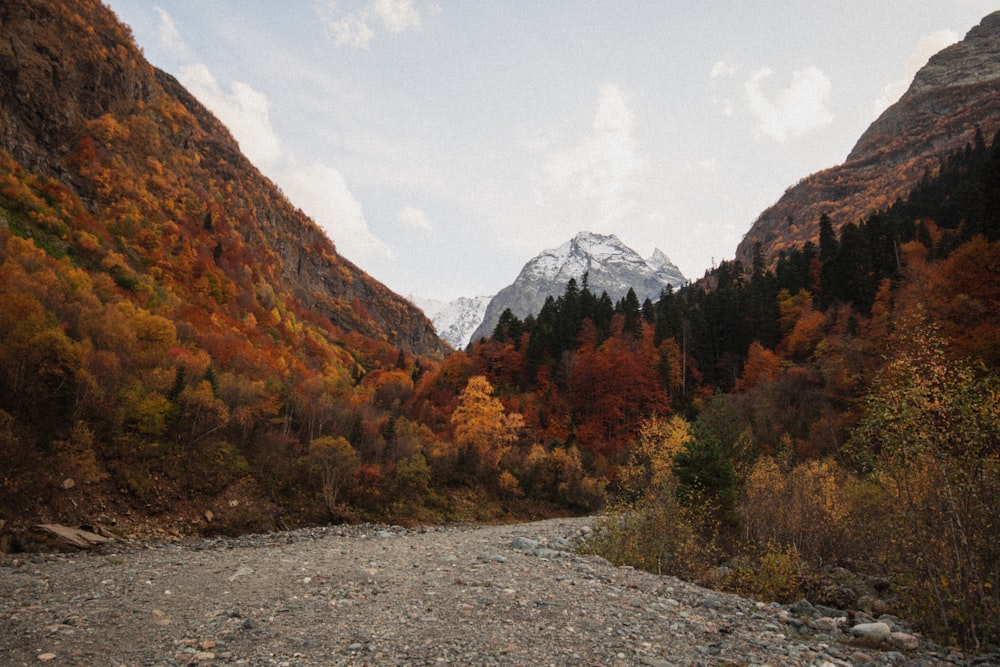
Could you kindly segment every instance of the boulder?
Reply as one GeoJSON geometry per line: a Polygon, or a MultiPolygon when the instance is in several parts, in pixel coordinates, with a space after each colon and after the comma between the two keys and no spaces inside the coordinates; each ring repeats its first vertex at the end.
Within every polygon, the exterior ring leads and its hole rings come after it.
{"type": "Polygon", "coordinates": [[[873,623],[864,623],[856,625],[851,628],[851,634],[855,637],[865,638],[879,641],[887,639],[890,635],[891,630],[888,624],[881,622],[875,622],[873,623]]]}

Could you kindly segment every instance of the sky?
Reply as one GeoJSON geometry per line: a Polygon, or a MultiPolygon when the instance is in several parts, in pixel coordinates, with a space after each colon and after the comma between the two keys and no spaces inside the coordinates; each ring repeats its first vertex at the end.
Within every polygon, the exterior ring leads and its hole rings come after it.
{"type": "Polygon", "coordinates": [[[843,162],[864,129],[904,92],[915,71],[935,52],[960,39],[987,14],[1000,8],[1000,0],[840,0],[836,2],[699,0],[292,0],[104,0],[132,31],[150,63],[172,74],[226,124],[250,160],[328,233],[341,254],[402,296],[445,300],[494,293],[512,282],[527,260],[584,230],[615,235],[645,257],[660,247],[691,280],[733,254],[758,215],[803,177],[843,162]]]}

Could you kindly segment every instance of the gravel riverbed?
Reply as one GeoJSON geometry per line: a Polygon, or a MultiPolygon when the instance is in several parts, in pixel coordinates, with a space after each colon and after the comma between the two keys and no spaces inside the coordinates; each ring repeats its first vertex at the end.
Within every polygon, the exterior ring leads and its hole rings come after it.
{"type": "Polygon", "coordinates": [[[700,665],[913,665],[978,664],[982,661],[942,649],[911,635],[906,649],[868,638],[853,638],[849,629],[806,622],[787,607],[759,603],[666,577],[613,566],[599,557],[577,555],[573,548],[590,532],[590,519],[574,518],[513,525],[406,529],[388,526],[324,527],[263,535],[170,542],[117,542],[90,553],[0,555],[0,665],[290,665],[642,665],[658,667],[700,665]]]}

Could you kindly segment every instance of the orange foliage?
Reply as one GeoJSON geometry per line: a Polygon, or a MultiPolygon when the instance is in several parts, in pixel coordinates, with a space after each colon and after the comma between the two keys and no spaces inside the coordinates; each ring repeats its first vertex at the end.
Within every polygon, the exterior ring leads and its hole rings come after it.
{"type": "Polygon", "coordinates": [[[745,391],[751,389],[759,384],[773,381],[777,378],[781,370],[782,363],[779,357],[773,352],[764,348],[759,342],[755,341],[749,347],[742,374],[736,384],[736,391],[745,391]]]}

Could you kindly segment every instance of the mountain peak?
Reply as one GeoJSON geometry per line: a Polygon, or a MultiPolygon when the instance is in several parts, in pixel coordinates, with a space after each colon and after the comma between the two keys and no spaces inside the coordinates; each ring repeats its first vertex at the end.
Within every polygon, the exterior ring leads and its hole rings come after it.
{"type": "Polygon", "coordinates": [[[583,230],[558,247],[544,250],[526,263],[514,283],[500,291],[488,305],[483,321],[472,336],[472,340],[491,335],[501,314],[508,308],[519,318],[538,313],[548,296],[560,296],[571,278],[581,282],[586,275],[589,289],[596,294],[606,291],[613,300],[621,299],[631,287],[641,302],[647,298],[656,300],[667,285],[675,287],[684,284],[686,280],[679,270],[662,251],[656,250],[650,260],[646,260],[612,234],[606,235],[583,230]]]}
{"type": "Polygon", "coordinates": [[[463,350],[471,340],[473,333],[483,320],[487,307],[493,296],[460,297],[450,302],[424,298],[411,294],[407,298],[420,308],[432,322],[440,338],[444,340],[456,350],[463,350]]]}

